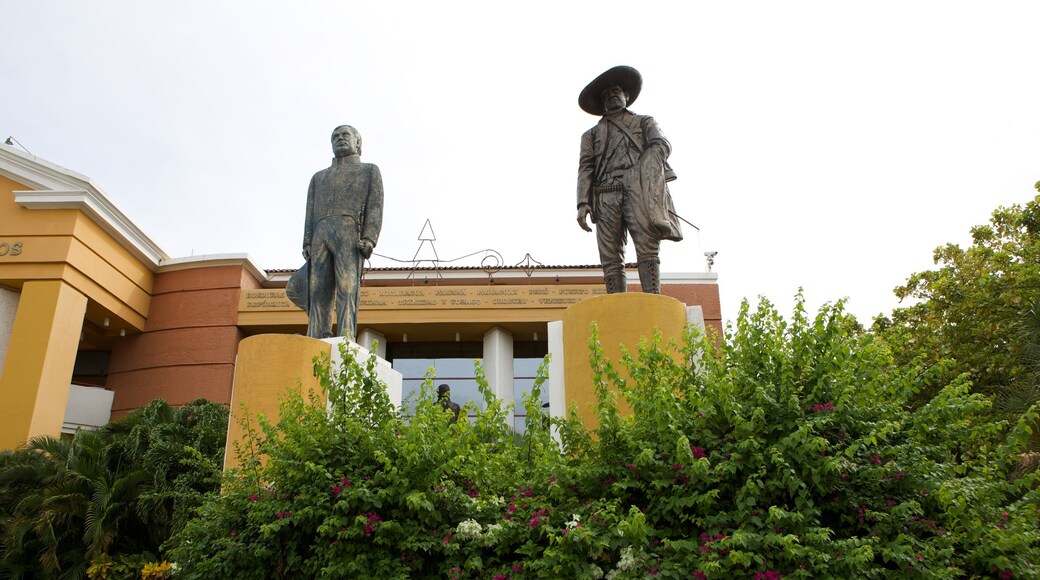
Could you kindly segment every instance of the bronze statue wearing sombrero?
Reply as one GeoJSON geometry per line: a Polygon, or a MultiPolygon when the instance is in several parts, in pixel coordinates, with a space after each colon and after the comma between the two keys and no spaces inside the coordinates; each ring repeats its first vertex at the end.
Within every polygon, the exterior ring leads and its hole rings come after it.
{"type": "Polygon", "coordinates": [[[592,232],[587,220],[590,215],[594,223],[607,293],[619,293],[628,290],[624,266],[624,252],[628,235],[632,236],[643,293],[660,293],[660,272],[659,249],[661,240],[681,241],[682,233],[667,186],[676,177],[667,163],[672,147],[652,117],[632,113],[627,108],[639,95],[642,82],[640,73],[632,67],[618,66],[606,71],[586,86],[579,96],[579,106],[588,113],[601,116],[599,123],[582,135],[577,188],[577,222],[584,230],[592,232]]]}

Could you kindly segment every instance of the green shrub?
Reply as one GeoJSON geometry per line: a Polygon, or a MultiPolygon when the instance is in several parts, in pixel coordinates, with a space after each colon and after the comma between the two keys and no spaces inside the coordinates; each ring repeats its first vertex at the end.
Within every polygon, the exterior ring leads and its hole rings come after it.
{"type": "Polygon", "coordinates": [[[592,337],[590,363],[597,387],[598,429],[590,432],[572,413],[548,426],[538,413],[541,379],[527,401],[527,430],[518,446],[478,366],[478,382],[486,402],[473,421],[449,425],[448,413],[437,404],[431,376],[419,393],[414,416],[406,420],[395,411],[373,373],[374,360],[349,363],[332,377],[325,359],[315,367],[332,403],[330,412],[316,402],[287,396],[277,425],[260,418],[250,446],[267,455],[244,457],[243,468],[226,476],[223,496],[213,496],[171,545],[170,559],[180,564],[179,578],[282,577],[474,578],[581,577],[780,578],[1035,576],[1040,547],[1034,478],[1009,478],[1035,410],[1015,425],[981,421],[989,401],[970,392],[963,380],[947,386],[927,404],[915,409],[907,402],[930,377],[914,376],[893,365],[890,353],[861,332],[838,304],[808,319],[800,301],[789,323],[764,301],[753,314],[745,303],[735,329],[720,348],[691,330],[679,345],[652,340],[622,360],[631,379],[625,380],[592,337]],[[630,417],[618,413],[615,397],[623,397],[633,408],[630,417]]]}
{"type": "Polygon", "coordinates": [[[0,578],[140,578],[143,564],[154,561],[161,544],[183,525],[206,496],[219,488],[228,416],[227,406],[199,399],[177,409],[158,399],[124,417],[97,430],[80,430],[70,438],[39,437],[30,440],[20,449],[0,452],[0,578]]]}

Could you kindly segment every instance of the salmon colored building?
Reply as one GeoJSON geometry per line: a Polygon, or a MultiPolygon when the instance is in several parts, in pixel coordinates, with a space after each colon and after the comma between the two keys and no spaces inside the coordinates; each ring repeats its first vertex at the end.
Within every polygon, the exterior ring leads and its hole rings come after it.
{"type": "MultiPolygon", "coordinates": [[[[77,427],[100,425],[160,397],[177,406],[198,398],[230,403],[239,341],[256,334],[306,334],[307,316],[286,299],[284,287],[293,270],[263,270],[244,253],[172,258],[109,201],[102,190],[87,177],[0,143],[0,448],[11,448],[36,435],[75,431],[77,427]]],[[[438,380],[451,384],[454,400],[477,399],[472,360],[480,358],[494,391],[517,399],[533,383],[539,362],[550,349],[548,325],[562,321],[567,307],[604,293],[600,266],[545,266],[533,264],[487,269],[481,267],[371,268],[365,270],[358,324],[358,342],[382,356],[403,374],[406,393],[422,381],[428,368],[436,369],[438,380]]],[[[662,275],[662,293],[699,309],[705,325],[722,331],[717,275],[709,271],[662,275]]],[[[633,267],[628,278],[636,282],[638,275],[633,267]]]]}

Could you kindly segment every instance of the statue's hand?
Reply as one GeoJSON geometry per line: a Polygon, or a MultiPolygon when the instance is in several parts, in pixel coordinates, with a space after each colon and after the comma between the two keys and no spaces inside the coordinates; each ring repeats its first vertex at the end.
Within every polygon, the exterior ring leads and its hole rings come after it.
{"type": "Polygon", "coordinates": [[[590,214],[590,207],[587,205],[582,205],[578,207],[577,221],[580,227],[587,232],[591,232],[592,230],[587,221],[587,219],[590,214]]]}
{"type": "Polygon", "coordinates": [[[310,251],[309,246],[305,246],[302,251],[302,254],[306,262],[310,260],[310,251]]]}
{"type": "Polygon", "coordinates": [[[363,239],[358,242],[358,248],[361,255],[364,259],[368,259],[372,254],[375,246],[376,245],[369,240],[363,239]]]}

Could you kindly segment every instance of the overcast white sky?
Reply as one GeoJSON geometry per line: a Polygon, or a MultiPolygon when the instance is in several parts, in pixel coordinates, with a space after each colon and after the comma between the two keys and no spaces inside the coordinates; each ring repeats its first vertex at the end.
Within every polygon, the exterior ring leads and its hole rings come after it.
{"type": "Polygon", "coordinates": [[[595,240],[575,223],[575,178],[580,134],[597,121],[577,107],[577,94],[595,75],[616,64],[634,65],[644,76],[643,92],[630,109],[655,116],[674,147],[671,162],[680,178],[671,185],[678,212],[701,228],[661,251],[665,272],[704,271],[704,251],[714,249],[725,320],[734,318],[741,299],[765,295],[788,312],[797,287],[804,287],[811,308],[847,296],[850,310],[864,322],[898,304],[891,290],[913,272],[932,267],[932,249],[946,242],[968,243],[970,226],[986,222],[994,207],[1028,201],[1040,176],[1040,2],[881,1],[587,2],[240,2],[0,1],[0,141],[10,134],[35,155],[93,178],[111,200],[172,256],[246,252],[264,269],[298,267],[308,178],[332,159],[328,136],[337,124],[353,124],[364,135],[364,160],[380,165],[386,189],[384,227],[376,253],[411,260],[424,222],[431,219],[442,260],[493,247],[512,265],[529,253],[545,265],[596,264],[595,240]]]}

